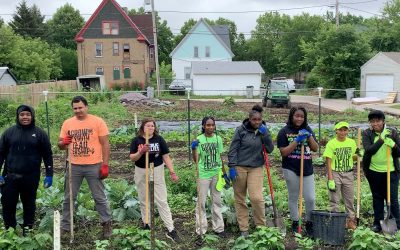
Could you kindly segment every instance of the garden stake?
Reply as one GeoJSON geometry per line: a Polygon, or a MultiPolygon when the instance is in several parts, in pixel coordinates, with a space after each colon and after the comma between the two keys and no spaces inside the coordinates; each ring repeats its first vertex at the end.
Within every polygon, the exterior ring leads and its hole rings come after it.
{"type": "MultiPolygon", "coordinates": [[[[147,151],[145,155],[145,225],[148,225],[149,223],[149,152],[147,151]]],[[[149,143],[149,138],[148,129],[145,129],[145,143],[147,147],[149,143]]]]}
{"type": "Polygon", "coordinates": [[[151,217],[151,249],[154,250],[155,248],[155,215],[154,196],[154,163],[150,163],[150,199],[151,217]]]}
{"type": "Polygon", "coordinates": [[[74,240],[74,222],[73,218],[74,214],[73,197],[72,190],[72,172],[70,160],[71,156],[70,155],[70,149],[68,145],[67,147],[67,152],[66,150],[67,156],[67,163],[66,163],[68,170],[69,196],[69,200],[70,218],[70,244],[72,244],[74,240]]]}
{"type": "Polygon", "coordinates": [[[273,222],[274,226],[278,228],[284,234],[282,235],[286,235],[286,226],[282,217],[280,217],[277,211],[276,205],[275,202],[273,186],[272,180],[270,172],[270,166],[268,158],[268,155],[264,144],[262,145],[263,149],[263,152],[265,161],[265,165],[267,173],[268,181],[273,209],[273,217],[274,215],[273,222]]]}
{"type": "MultiPolygon", "coordinates": [[[[358,154],[357,157],[357,201],[356,218],[356,222],[357,226],[359,225],[360,217],[360,202],[361,184],[361,179],[360,170],[361,158],[358,154]]],[[[361,128],[358,128],[357,139],[357,147],[360,151],[361,141],[361,128]]]]}
{"type": "Polygon", "coordinates": [[[390,165],[391,151],[388,145],[387,147],[387,201],[386,199],[387,214],[385,219],[380,221],[380,224],[382,228],[383,233],[385,234],[394,235],[397,231],[397,226],[395,218],[390,219],[391,213],[391,203],[390,198],[391,200],[390,191],[390,165]]]}
{"type": "Polygon", "coordinates": [[[298,233],[301,234],[302,218],[302,204],[303,186],[303,179],[304,161],[304,145],[302,142],[301,146],[301,150],[300,169],[300,178],[299,195],[299,199],[298,204],[299,202],[298,215],[299,219],[298,228],[298,233]]]}

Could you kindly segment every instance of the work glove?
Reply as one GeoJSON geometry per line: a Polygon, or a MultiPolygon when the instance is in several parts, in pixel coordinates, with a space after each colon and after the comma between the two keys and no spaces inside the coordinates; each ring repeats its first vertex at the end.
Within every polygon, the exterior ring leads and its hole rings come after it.
{"type": "Polygon", "coordinates": [[[361,148],[357,148],[355,152],[355,153],[358,157],[362,157],[362,155],[360,149],[361,148]]]}
{"type": "Polygon", "coordinates": [[[199,141],[197,140],[193,140],[191,144],[191,149],[194,150],[198,147],[199,143],[199,141]]]}
{"type": "Polygon", "coordinates": [[[390,147],[391,148],[393,148],[395,146],[395,142],[389,137],[386,137],[384,140],[384,144],[390,147]]]}
{"type": "Polygon", "coordinates": [[[225,173],[224,172],[223,177],[224,179],[226,184],[225,184],[224,188],[227,189],[231,188],[230,187],[230,181],[231,181],[227,174],[225,173]]]}
{"type": "Polygon", "coordinates": [[[177,176],[175,172],[170,172],[170,177],[171,181],[176,183],[177,182],[179,181],[179,177],[177,176]]]}
{"type": "Polygon", "coordinates": [[[235,181],[237,177],[237,172],[235,167],[230,167],[229,170],[229,177],[231,181],[235,181]]]}
{"type": "Polygon", "coordinates": [[[146,154],[144,153],[149,152],[149,146],[146,144],[140,144],[139,147],[139,153],[142,154],[146,154]]]}
{"type": "Polygon", "coordinates": [[[307,135],[305,134],[300,134],[299,132],[299,134],[294,140],[299,144],[306,140],[307,139],[307,135]]]}
{"type": "Polygon", "coordinates": [[[383,140],[388,137],[389,137],[391,133],[389,129],[384,128],[380,135],[381,139],[383,140]]]}
{"type": "Polygon", "coordinates": [[[104,179],[108,177],[109,173],[109,167],[108,165],[103,163],[100,168],[99,175],[100,179],[104,179]]]}
{"type": "Polygon", "coordinates": [[[67,146],[68,145],[72,142],[72,136],[68,135],[62,139],[62,141],[63,145],[67,146]]]}
{"type": "Polygon", "coordinates": [[[4,177],[2,176],[0,176],[0,186],[3,186],[5,183],[4,177]]]}
{"type": "Polygon", "coordinates": [[[52,186],[53,178],[52,176],[46,176],[44,180],[44,184],[43,182],[44,188],[48,188],[52,186]]]}
{"type": "Polygon", "coordinates": [[[328,190],[334,192],[336,191],[336,187],[335,182],[334,180],[328,180],[327,184],[328,190]]]}
{"type": "Polygon", "coordinates": [[[308,130],[304,129],[301,129],[299,132],[300,135],[306,135],[306,138],[308,138],[312,135],[311,134],[308,130]]]}
{"type": "Polygon", "coordinates": [[[266,131],[267,131],[267,127],[263,124],[261,124],[258,129],[258,130],[261,134],[265,135],[266,131]]]}

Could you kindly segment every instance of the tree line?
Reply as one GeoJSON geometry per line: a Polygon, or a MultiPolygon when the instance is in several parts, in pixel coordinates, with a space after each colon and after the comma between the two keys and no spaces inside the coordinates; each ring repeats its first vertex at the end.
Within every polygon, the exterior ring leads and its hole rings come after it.
{"type": "MultiPolygon", "coordinates": [[[[346,88],[359,86],[360,66],[379,51],[400,51],[400,0],[390,0],[385,5],[382,11],[378,15],[368,18],[353,15],[349,13],[339,13],[340,27],[336,27],[334,13],[328,12],[324,15],[312,15],[305,13],[291,16],[277,12],[270,12],[262,14],[258,17],[256,27],[249,34],[238,33],[235,22],[221,17],[215,20],[205,19],[211,25],[228,25],[232,51],[235,56],[232,60],[253,60],[258,61],[266,72],[267,77],[273,77],[279,75],[292,75],[306,74],[306,83],[308,87],[322,86],[326,88],[346,88]]],[[[0,65],[8,65],[19,80],[74,79],[77,75],[77,61],[75,36],[83,26],[85,22],[79,11],[69,4],[59,7],[50,20],[44,21],[44,17],[36,5],[30,6],[23,0],[17,7],[11,21],[7,25],[0,17],[0,65]]],[[[160,67],[166,76],[171,76],[171,62],[170,53],[195,24],[197,20],[190,18],[183,25],[178,34],[173,34],[166,21],[157,16],[156,20],[157,24],[160,67]]],[[[144,8],[130,9],[129,14],[144,13],[144,8]]]]}

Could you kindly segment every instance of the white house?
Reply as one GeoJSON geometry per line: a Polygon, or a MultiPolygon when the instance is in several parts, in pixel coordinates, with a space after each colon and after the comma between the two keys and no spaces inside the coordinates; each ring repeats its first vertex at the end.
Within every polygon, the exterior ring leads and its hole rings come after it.
{"type": "Polygon", "coordinates": [[[198,95],[245,95],[247,86],[253,86],[253,91],[259,91],[260,87],[262,74],[265,72],[257,61],[218,61],[214,62],[192,62],[191,67],[192,67],[192,71],[191,75],[193,83],[193,94],[198,95]]]}
{"type": "Polygon", "coordinates": [[[8,86],[17,85],[18,80],[16,78],[9,69],[8,67],[0,67],[0,86],[8,86]]]}
{"type": "MultiPolygon", "coordinates": [[[[377,97],[381,99],[385,99],[389,92],[397,92],[400,88],[400,52],[379,52],[373,57],[363,65],[361,67],[360,87],[361,93],[361,97],[377,97]]],[[[399,100],[398,96],[396,100],[399,100]]]]}
{"type": "Polygon", "coordinates": [[[229,27],[225,25],[218,25],[210,26],[204,19],[200,19],[192,28],[182,40],[174,49],[170,54],[172,61],[172,69],[175,76],[175,81],[178,81],[189,87],[193,87],[191,83],[190,77],[192,69],[192,62],[203,62],[205,61],[209,62],[216,61],[232,61],[233,54],[231,50],[229,35],[229,27]]]}

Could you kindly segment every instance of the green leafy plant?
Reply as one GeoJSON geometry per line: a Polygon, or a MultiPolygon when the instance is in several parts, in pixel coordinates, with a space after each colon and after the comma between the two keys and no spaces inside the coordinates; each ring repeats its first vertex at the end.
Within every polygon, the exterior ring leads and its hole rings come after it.
{"type": "Polygon", "coordinates": [[[319,239],[314,241],[314,240],[308,237],[303,236],[297,233],[296,232],[295,237],[296,241],[300,249],[305,249],[310,250],[314,249],[314,247],[318,246],[320,243],[319,239]]]}
{"type": "MultiPolygon", "coordinates": [[[[116,249],[150,249],[150,230],[142,230],[135,227],[127,227],[129,228],[115,229],[113,231],[113,237],[112,246],[116,249]]],[[[163,249],[169,246],[166,242],[156,239],[156,249],[163,249]]]]}
{"type": "Polygon", "coordinates": [[[40,233],[36,234],[30,233],[25,237],[19,237],[16,233],[12,227],[7,230],[6,231],[3,227],[0,231],[0,249],[10,249],[23,250],[27,249],[31,250],[40,249],[46,249],[51,248],[52,244],[52,236],[47,233],[40,233]]]}
{"type": "Polygon", "coordinates": [[[233,97],[225,97],[223,103],[225,106],[233,106],[235,105],[235,101],[233,97]]]}

